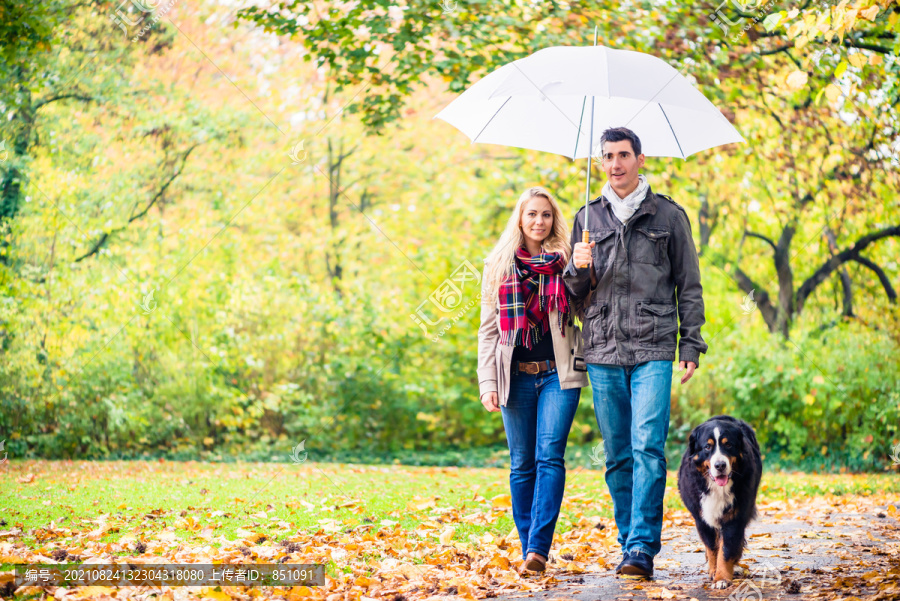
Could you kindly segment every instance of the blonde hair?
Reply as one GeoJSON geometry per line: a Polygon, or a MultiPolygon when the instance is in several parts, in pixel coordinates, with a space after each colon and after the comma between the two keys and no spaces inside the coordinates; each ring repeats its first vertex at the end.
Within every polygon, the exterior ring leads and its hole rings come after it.
{"type": "Polygon", "coordinates": [[[571,254],[571,246],[569,240],[569,230],[557,201],[546,188],[536,186],[528,189],[520,196],[503,232],[495,246],[485,259],[484,281],[489,298],[482,298],[482,303],[490,303],[493,307],[498,304],[499,289],[503,281],[514,275],[516,249],[525,245],[525,236],[520,226],[525,204],[534,197],[544,197],[550,202],[553,219],[551,231],[542,243],[545,252],[561,252],[566,262],[571,254]]]}

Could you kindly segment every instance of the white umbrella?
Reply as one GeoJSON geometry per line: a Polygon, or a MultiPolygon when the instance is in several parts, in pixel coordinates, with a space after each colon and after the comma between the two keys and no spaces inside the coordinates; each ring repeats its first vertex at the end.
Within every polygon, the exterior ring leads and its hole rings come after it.
{"type": "MultiPolygon", "coordinates": [[[[634,131],[641,140],[643,155],[685,158],[697,152],[720,145],[744,140],[722,113],[680,73],[661,59],[647,54],[595,45],[550,47],[498,68],[470,87],[434,117],[444,120],[466,134],[472,141],[539,150],[569,157],[589,159],[585,204],[590,200],[590,164],[594,141],[607,128],[624,126],[634,131]],[[584,126],[585,112],[590,126],[584,126]]],[[[587,211],[583,240],[588,241],[587,211]]]]}
{"type": "Polygon", "coordinates": [[[647,54],[598,46],[558,46],[548,48],[500,67],[473,85],[435,116],[446,121],[464,133],[474,142],[504,145],[556,153],[573,159],[587,158],[592,154],[591,138],[598,139],[602,131],[610,127],[626,126],[640,137],[644,155],[685,158],[697,152],[719,145],[745,141],[722,113],[680,73],[661,59],[647,54]],[[583,124],[583,115],[594,121],[590,132],[583,124]],[[592,114],[585,98],[595,101],[592,114]]]}

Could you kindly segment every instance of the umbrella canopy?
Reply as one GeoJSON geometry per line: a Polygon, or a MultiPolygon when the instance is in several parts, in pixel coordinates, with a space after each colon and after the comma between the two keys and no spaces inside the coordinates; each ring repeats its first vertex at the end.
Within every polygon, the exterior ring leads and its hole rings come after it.
{"type": "Polygon", "coordinates": [[[697,152],[719,145],[745,141],[717,108],[679,72],[659,58],[642,53],[599,46],[558,46],[544,49],[499,68],[473,85],[435,116],[449,123],[467,135],[473,142],[495,144],[545,151],[576,159],[591,156],[591,140],[599,140],[602,131],[611,127],[628,127],[641,138],[643,153],[648,156],[685,158],[697,152]]]}

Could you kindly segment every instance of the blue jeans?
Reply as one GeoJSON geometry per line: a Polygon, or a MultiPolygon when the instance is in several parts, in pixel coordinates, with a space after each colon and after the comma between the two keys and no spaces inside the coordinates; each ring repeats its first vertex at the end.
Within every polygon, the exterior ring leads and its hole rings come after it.
{"type": "Polygon", "coordinates": [[[629,366],[587,364],[593,393],[595,416],[603,437],[606,469],[605,479],[613,500],[615,520],[618,528],[618,540],[623,552],[641,551],[653,557],[660,552],[663,514],[663,501],[667,473],[664,449],[669,427],[671,388],[673,365],[671,361],[649,361],[629,366]]]}
{"type": "Polygon", "coordinates": [[[523,560],[531,551],[548,558],[565,486],[565,468],[564,455],[568,436],[579,401],[581,388],[561,390],[557,371],[553,370],[533,375],[523,373],[511,374],[510,390],[506,406],[501,408],[510,454],[510,482],[513,516],[522,546],[523,560]]]}

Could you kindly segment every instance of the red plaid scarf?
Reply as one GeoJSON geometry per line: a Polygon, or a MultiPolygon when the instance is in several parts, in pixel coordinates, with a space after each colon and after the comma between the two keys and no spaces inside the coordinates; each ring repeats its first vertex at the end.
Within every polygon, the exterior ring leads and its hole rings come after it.
{"type": "Polygon", "coordinates": [[[560,331],[565,332],[562,326],[567,317],[569,307],[566,290],[560,274],[567,263],[562,253],[541,253],[533,258],[524,247],[518,247],[515,257],[514,276],[506,279],[501,285],[499,291],[499,299],[501,334],[500,343],[509,346],[523,345],[530,350],[549,329],[548,310],[554,308],[558,311],[560,331]]]}

